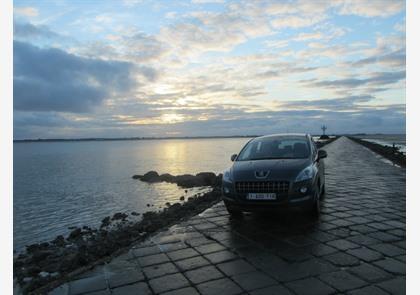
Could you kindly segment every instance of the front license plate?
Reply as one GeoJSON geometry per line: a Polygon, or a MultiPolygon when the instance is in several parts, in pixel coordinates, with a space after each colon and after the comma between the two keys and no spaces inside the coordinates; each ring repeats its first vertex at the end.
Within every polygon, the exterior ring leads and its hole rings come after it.
{"type": "Polygon", "coordinates": [[[250,200],[276,200],[276,194],[274,193],[248,193],[247,195],[247,199],[250,200]]]}

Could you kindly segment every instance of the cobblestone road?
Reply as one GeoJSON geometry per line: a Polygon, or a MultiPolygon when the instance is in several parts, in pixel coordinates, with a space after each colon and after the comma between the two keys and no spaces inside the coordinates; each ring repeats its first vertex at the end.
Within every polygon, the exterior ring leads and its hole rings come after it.
{"type": "Polygon", "coordinates": [[[329,152],[326,161],[326,194],[322,204],[322,215],[317,222],[302,213],[290,213],[277,216],[245,215],[244,220],[230,220],[222,202],[191,219],[155,236],[149,240],[135,246],[127,253],[116,258],[106,265],[101,266],[54,290],[51,294],[90,294],[94,295],[117,294],[253,294],[405,294],[405,170],[388,164],[372,152],[344,137],[323,148],[329,152]]]}

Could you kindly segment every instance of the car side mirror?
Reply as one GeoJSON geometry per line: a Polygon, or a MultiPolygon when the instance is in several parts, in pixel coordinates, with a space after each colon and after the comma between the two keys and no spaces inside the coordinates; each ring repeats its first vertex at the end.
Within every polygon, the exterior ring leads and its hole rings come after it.
{"type": "Polygon", "coordinates": [[[232,156],[231,154],[231,160],[232,162],[235,161],[236,157],[237,159],[237,154],[233,154],[232,156]]]}
{"type": "Polygon", "coordinates": [[[318,150],[318,154],[317,159],[319,160],[327,157],[327,152],[324,150],[318,150]]]}

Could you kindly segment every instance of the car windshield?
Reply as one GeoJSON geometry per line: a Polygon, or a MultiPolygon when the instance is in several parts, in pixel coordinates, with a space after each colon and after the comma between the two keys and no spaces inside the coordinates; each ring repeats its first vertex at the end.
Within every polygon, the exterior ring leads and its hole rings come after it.
{"type": "Polygon", "coordinates": [[[306,158],[309,156],[310,152],[308,141],[306,138],[300,137],[283,137],[267,137],[257,138],[249,142],[239,154],[237,160],[240,161],[260,160],[269,159],[291,159],[306,158]]]}

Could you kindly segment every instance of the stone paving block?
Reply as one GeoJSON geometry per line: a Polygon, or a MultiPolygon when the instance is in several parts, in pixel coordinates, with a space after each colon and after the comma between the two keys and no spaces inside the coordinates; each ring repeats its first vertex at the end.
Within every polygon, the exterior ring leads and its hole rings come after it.
{"type": "Polygon", "coordinates": [[[383,269],[388,272],[393,273],[391,274],[405,275],[406,267],[405,268],[405,263],[403,263],[395,259],[391,258],[385,258],[385,259],[374,262],[375,265],[383,269]]]}
{"type": "Polygon", "coordinates": [[[353,217],[346,218],[346,220],[352,223],[357,225],[358,224],[365,224],[369,222],[369,220],[363,217],[359,216],[351,216],[353,217]]]}
{"type": "Polygon", "coordinates": [[[254,266],[242,259],[238,259],[240,260],[236,260],[222,263],[217,265],[217,266],[222,272],[228,276],[254,271],[256,270],[254,266]]]}
{"type": "Polygon", "coordinates": [[[396,259],[402,262],[402,263],[406,263],[406,255],[399,255],[401,256],[397,256],[393,258],[396,259]]]}
{"type": "Polygon", "coordinates": [[[366,281],[371,283],[376,282],[387,279],[391,277],[391,275],[380,268],[377,267],[371,264],[365,263],[362,264],[358,266],[349,268],[348,271],[353,274],[366,281]]]}
{"type": "Polygon", "coordinates": [[[326,283],[331,286],[338,290],[339,292],[343,292],[348,291],[353,289],[357,289],[363,286],[367,285],[368,284],[364,281],[351,274],[346,271],[338,271],[336,272],[328,273],[320,275],[319,278],[326,283]]]}
{"type": "Polygon", "coordinates": [[[379,283],[376,285],[380,288],[391,294],[396,295],[402,295],[406,294],[406,282],[405,277],[400,277],[379,283]]]}
{"type": "Polygon", "coordinates": [[[366,234],[378,231],[377,230],[364,224],[361,225],[356,225],[348,227],[350,228],[350,229],[358,232],[362,234],[366,234]]]}
{"type": "Polygon", "coordinates": [[[226,247],[218,243],[210,243],[212,244],[207,244],[195,247],[195,250],[202,254],[206,254],[216,252],[223,250],[226,250],[226,247]]]}
{"type": "Polygon", "coordinates": [[[171,263],[164,263],[162,264],[154,265],[143,268],[143,271],[147,277],[149,279],[174,273],[176,273],[179,271],[175,264],[171,263]]]}
{"type": "Polygon", "coordinates": [[[182,242],[176,242],[178,243],[174,243],[160,244],[159,246],[159,250],[160,248],[161,252],[170,252],[179,250],[183,249],[188,248],[188,247],[189,246],[182,242]]]}
{"type": "Polygon", "coordinates": [[[136,257],[148,256],[149,255],[157,254],[161,253],[159,247],[155,246],[150,246],[146,247],[142,247],[136,248],[131,249],[132,254],[136,257]]]}
{"type": "Polygon", "coordinates": [[[345,239],[340,239],[336,240],[330,241],[326,243],[328,245],[336,248],[343,251],[345,250],[357,248],[359,247],[358,245],[352,242],[345,239]]]}
{"type": "Polygon", "coordinates": [[[299,248],[293,247],[286,250],[281,250],[277,252],[278,255],[285,260],[291,262],[295,262],[304,261],[313,258],[313,256],[310,251],[311,247],[312,246],[307,246],[309,247],[301,247],[299,248]]]}
{"type": "Polygon", "coordinates": [[[377,287],[373,286],[366,286],[368,287],[363,287],[363,288],[351,291],[348,293],[346,294],[353,295],[367,295],[365,294],[372,295],[386,295],[390,293],[387,293],[377,287]]]}
{"type": "Polygon", "coordinates": [[[236,284],[231,280],[227,278],[224,278],[216,280],[207,282],[197,285],[197,288],[202,295],[233,295],[240,294],[242,293],[242,289],[236,284]]]}
{"type": "Polygon", "coordinates": [[[326,242],[337,239],[337,237],[335,236],[322,231],[316,231],[309,234],[308,237],[314,240],[321,242],[326,242]]]}
{"type": "Polygon", "coordinates": [[[200,268],[185,272],[185,275],[192,283],[197,284],[216,279],[221,278],[224,276],[215,266],[209,265],[210,266],[205,266],[200,268]]]}
{"type": "Polygon", "coordinates": [[[112,295],[138,295],[136,294],[152,295],[152,292],[146,283],[142,282],[138,283],[123,286],[113,289],[112,290],[112,295]]]}
{"type": "Polygon", "coordinates": [[[196,238],[190,239],[185,241],[189,246],[194,247],[206,244],[213,243],[213,241],[204,237],[199,237],[201,238],[196,238]]]}
{"type": "Polygon", "coordinates": [[[316,278],[309,278],[305,279],[299,280],[293,282],[287,283],[286,284],[287,287],[295,292],[296,294],[301,295],[326,295],[335,293],[335,290],[323,282],[316,278]]]}
{"type": "Polygon", "coordinates": [[[87,294],[91,295],[111,295],[111,291],[107,289],[105,290],[90,292],[87,294]]]}
{"type": "Polygon", "coordinates": [[[170,259],[175,261],[178,260],[189,258],[201,255],[195,249],[191,248],[187,248],[175,251],[174,251],[167,253],[170,259]]]}
{"type": "Polygon", "coordinates": [[[397,236],[393,235],[383,231],[378,231],[376,232],[375,232],[368,234],[370,236],[381,241],[382,242],[387,242],[385,243],[392,242],[393,242],[401,240],[401,238],[397,236]]]}
{"type": "Polygon", "coordinates": [[[232,276],[232,279],[242,288],[247,291],[249,291],[265,287],[272,285],[276,285],[277,283],[274,279],[261,272],[257,271],[253,271],[255,272],[249,272],[232,276]]]}
{"type": "MultiPolygon", "coordinates": [[[[66,283],[54,289],[50,292],[47,294],[52,295],[68,295],[69,293],[69,285],[66,283]]],[[[18,291],[17,293],[19,294],[18,291]]]]}
{"type": "Polygon", "coordinates": [[[396,256],[403,255],[405,254],[405,250],[398,247],[390,244],[386,244],[382,243],[382,244],[369,245],[369,249],[370,248],[379,252],[386,256],[392,257],[396,256]]]}
{"type": "Polygon", "coordinates": [[[83,293],[96,291],[103,290],[107,288],[105,277],[101,276],[97,276],[93,277],[90,277],[77,280],[73,281],[69,283],[69,294],[72,295],[81,294],[83,293]]]}
{"type": "Polygon", "coordinates": [[[347,240],[348,240],[359,245],[367,246],[368,245],[377,244],[381,242],[380,240],[376,239],[366,235],[353,235],[355,236],[348,237],[347,240]]]}
{"type": "Polygon", "coordinates": [[[368,226],[375,228],[381,231],[389,230],[395,228],[395,227],[388,224],[385,223],[387,222],[372,222],[374,223],[369,223],[368,226]]]}
{"type": "Polygon", "coordinates": [[[352,249],[345,251],[349,254],[367,262],[370,262],[378,260],[383,258],[383,255],[379,252],[369,249],[370,248],[360,247],[362,248],[352,249]]]}
{"type": "Polygon", "coordinates": [[[125,285],[133,283],[144,280],[144,276],[142,272],[136,269],[125,269],[127,270],[122,270],[118,272],[113,273],[108,276],[108,283],[110,288],[114,288],[123,285],[125,285]]]}
{"type": "Polygon", "coordinates": [[[215,264],[227,261],[232,260],[239,258],[239,256],[230,251],[226,250],[224,250],[222,251],[216,252],[204,255],[204,257],[208,259],[211,263],[215,264]]]}
{"type": "Polygon", "coordinates": [[[164,293],[162,292],[178,289],[189,286],[190,285],[188,281],[182,274],[178,273],[174,274],[168,275],[150,280],[149,283],[151,287],[155,293],[164,293]]]}
{"type": "Polygon", "coordinates": [[[360,260],[355,257],[351,255],[341,252],[337,253],[336,253],[329,255],[323,256],[322,258],[337,266],[342,266],[340,267],[349,266],[354,266],[360,264],[360,260]]]}
{"type": "Polygon", "coordinates": [[[200,295],[197,290],[192,287],[186,287],[188,288],[184,288],[175,290],[162,293],[160,294],[165,295],[200,295]]]}
{"type": "Polygon", "coordinates": [[[342,219],[335,219],[337,220],[328,221],[332,224],[338,227],[347,227],[351,225],[354,225],[355,223],[348,221],[350,220],[342,219]]]}
{"type": "Polygon", "coordinates": [[[160,254],[156,254],[147,256],[139,257],[137,260],[142,267],[144,267],[148,266],[162,263],[169,262],[169,259],[166,254],[162,253],[160,254]]]}
{"type": "Polygon", "coordinates": [[[292,293],[282,285],[276,285],[272,286],[259,289],[249,292],[250,295],[292,295],[292,293]]]}
{"type": "Polygon", "coordinates": [[[195,257],[182,260],[176,261],[175,263],[182,271],[186,271],[194,269],[200,267],[210,264],[209,261],[200,256],[195,257]]]}
{"type": "Polygon", "coordinates": [[[319,257],[327,255],[338,252],[339,250],[333,247],[323,244],[317,244],[311,247],[311,253],[315,256],[319,257]]]}

